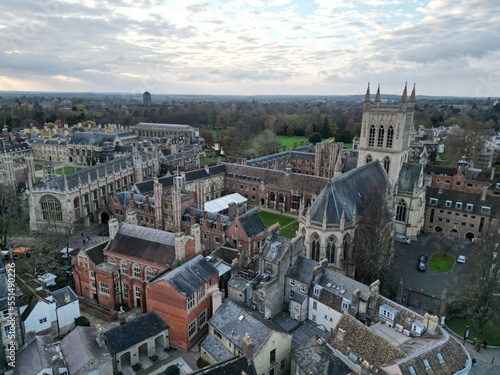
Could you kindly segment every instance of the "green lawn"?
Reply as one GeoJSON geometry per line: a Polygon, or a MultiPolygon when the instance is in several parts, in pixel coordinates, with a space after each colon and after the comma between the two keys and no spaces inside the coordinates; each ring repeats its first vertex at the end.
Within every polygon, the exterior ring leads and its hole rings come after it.
{"type": "Polygon", "coordinates": [[[41,164],[35,164],[35,171],[41,171],[43,169],[43,165],[41,164]]]}
{"type": "Polygon", "coordinates": [[[280,228],[280,235],[282,235],[284,237],[289,238],[291,239],[295,237],[297,232],[299,228],[299,225],[298,221],[296,221],[292,223],[284,228],[280,228]]]}
{"type": "Polygon", "coordinates": [[[453,319],[446,322],[446,324],[450,329],[461,337],[463,337],[465,330],[466,325],[470,326],[469,340],[473,341],[475,337],[482,343],[485,339],[488,343],[488,346],[500,346],[500,335],[492,333],[491,331],[487,331],[482,333],[475,331],[470,321],[463,319],[453,319]]]}
{"type": "Polygon", "coordinates": [[[437,252],[432,254],[430,259],[428,263],[428,268],[433,271],[437,272],[446,273],[451,271],[455,263],[456,258],[453,255],[444,253],[437,252]]]}
{"type": "MultiPolygon", "coordinates": [[[[83,168],[75,167],[64,167],[64,174],[69,174],[73,173],[82,169],[83,168]]],[[[63,173],[63,168],[57,168],[56,170],[55,168],[55,173],[58,175],[62,175],[63,173]]]]}
{"type": "Polygon", "coordinates": [[[263,221],[266,226],[268,227],[276,223],[277,222],[279,222],[281,228],[295,221],[295,219],[289,217],[274,213],[265,211],[259,211],[259,214],[263,221]]]}
{"type": "MultiPolygon", "coordinates": [[[[214,157],[210,157],[200,158],[200,166],[203,167],[206,165],[210,166],[213,165],[217,164],[218,158],[218,156],[212,156],[214,157]]],[[[221,157],[221,161],[224,161],[225,157],[221,157]]]]}
{"type": "Polygon", "coordinates": [[[300,147],[300,142],[304,140],[304,145],[308,144],[309,142],[306,136],[291,136],[293,137],[285,136],[277,136],[276,139],[279,142],[288,149],[293,149],[295,141],[297,143],[297,147],[300,147]]]}

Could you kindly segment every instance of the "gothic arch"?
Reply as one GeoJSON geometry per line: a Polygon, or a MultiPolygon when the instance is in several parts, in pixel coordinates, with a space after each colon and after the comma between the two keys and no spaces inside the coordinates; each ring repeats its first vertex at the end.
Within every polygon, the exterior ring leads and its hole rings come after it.
{"type": "Polygon", "coordinates": [[[45,195],[40,199],[40,203],[42,214],[43,220],[56,222],[60,222],[63,220],[62,215],[62,209],[61,202],[55,197],[51,195],[45,195]]]}
{"type": "Polygon", "coordinates": [[[383,160],[383,166],[387,174],[389,174],[390,164],[390,159],[387,155],[383,160]]]}
{"type": "Polygon", "coordinates": [[[343,251],[342,255],[341,260],[348,263],[352,262],[352,254],[351,237],[349,233],[348,233],[344,235],[342,243],[343,251]]]}
{"type": "Polygon", "coordinates": [[[310,258],[319,262],[320,258],[320,252],[321,248],[320,239],[319,235],[317,233],[313,233],[311,236],[310,247],[311,251],[310,254],[311,254],[310,258]]]}
{"type": "Polygon", "coordinates": [[[368,154],[365,159],[366,164],[371,162],[373,160],[371,155],[369,154],[368,154]]]}
{"type": "Polygon", "coordinates": [[[377,147],[383,147],[384,143],[384,127],[382,124],[379,128],[378,133],[377,143],[377,147]]]}
{"type": "Polygon", "coordinates": [[[406,222],[406,215],[407,211],[406,202],[402,199],[401,199],[396,208],[396,221],[406,222]]]}
{"type": "Polygon", "coordinates": [[[394,129],[392,125],[390,126],[389,127],[387,132],[386,147],[388,148],[392,148],[393,145],[394,129]]]}
{"type": "Polygon", "coordinates": [[[369,132],[368,145],[369,147],[373,147],[375,143],[375,136],[376,130],[374,125],[371,125],[369,132]]]}
{"type": "Polygon", "coordinates": [[[335,255],[336,247],[336,240],[335,236],[331,235],[327,240],[326,251],[326,257],[328,261],[328,263],[336,263],[335,255]]]}

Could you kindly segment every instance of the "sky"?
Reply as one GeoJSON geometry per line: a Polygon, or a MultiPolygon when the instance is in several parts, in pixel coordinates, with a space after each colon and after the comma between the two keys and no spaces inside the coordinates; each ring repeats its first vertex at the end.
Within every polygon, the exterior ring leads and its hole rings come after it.
{"type": "Polygon", "coordinates": [[[364,94],[369,81],[373,92],[380,83],[381,94],[401,94],[405,84],[416,85],[416,95],[500,97],[500,0],[200,0],[2,0],[2,16],[0,20],[0,91],[99,92],[117,92],[136,94],[146,91],[155,94],[228,95],[330,95],[364,94]]]}

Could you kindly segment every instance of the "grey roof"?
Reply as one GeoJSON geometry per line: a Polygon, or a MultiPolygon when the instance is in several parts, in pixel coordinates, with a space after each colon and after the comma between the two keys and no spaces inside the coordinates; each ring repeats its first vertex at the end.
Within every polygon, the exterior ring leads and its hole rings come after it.
{"type": "Polygon", "coordinates": [[[51,369],[54,364],[58,365],[61,368],[66,367],[62,359],[61,359],[52,339],[51,335],[36,335],[35,339],[20,349],[16,354],[16,362],[15,375],[31,375],[39,373],[42,369],[51,369]],[[57,358],[55,363],[53,362],[53,358],[57,358]]]}
{"type": "Polygon", "coordinates": [[[361,294],[360,296],[363,300],[368,301],[370,294],[369,286],[359,282],[355,281],[355,280],[324,267],[322,269],[322,273],[315,282],[315,284],[319,285],[323,288],[343,297],[347,299],[351,299],[352,295],[355,290],[359,290],[361,294]]]}
{"type": "Polygon", "coordinates": [[[414,188],[418,186],[418,183],[421,173],[423,173],[423,166],[419,164],[413,164],[404,162],[402,166],[399,174],[398,185],[398,192],[412,192],[414,188]]]}
{"type": "Polygon", "coordinates": [[[104,262],[104,258],[103,249],[107,246],[108,242],[103,242],[97,245],[96,245],[89,249],[83,250],[89,259],[96,265],[100,264],[100,263],[104,262]]]}
{"type": "Polygon", "coordinates": [[[239,221],[241,224],[246,234],[250,237],[256,236],[264,233],[267,229],[258,212],[255,208],[248,211],[244,214],[238,217],[239,221]]]}
{"type": "Polygon", "coordinates": [[[280,235],[275,233],[273,233],[268,239],[262,251],[262,259],[273,263],[278,264],[279,262],[287,252],[288,248],[290,244],[291,240],[280,235]]]}
{"type": "Polygon", "coordinates": [[[130,129],[135,130],[143,130],[141,129],[150,130],[161,130],[182,131],[194,131],[194,128],[192,126],[183,124],[177,124],[155,123],[151,123],[141,122],[137,124],[129,127],[130,129]]]}
{"type": "Polygon", "coordinates": [[[104,333],[107,342],[110,349],[111,353],[116,354],[130,347],[158,334],[170,328],[168,324],[154,311],[148,313],[140,316],[124,324],[109,330],[104,333]]]}
{"type": "Polygon", "coordinates": [[[77,300],[78,300],[78,298],[74,291],[68,286],[65,287],[54,291],[53,290],[52,295],[53,297],[56,302],[56,307],[59,308],[65,305],[73,302],[77,300]],[[69,301],[66,301],[66,294],[70,295],[69,296],[69,301]]]}
{"type": "Polygon", "coordinates": [[[187,296],[191,295],[213,277],[218,274],[218,270],[202,256],[198,254],[198,256],[179,266],[175,269],[156,278],[155,282],[162,279],[169,283],[178,291],[187,296]]]}
{"type": "Polygon", "coordinates": [[[101,146],[105,143],[110,142],[114,147],[115,143],[115,139],[117,138],[117,134],[101,133],[78,132],[74,132],[69,142],[69,144],[91,145],[96,146],[101,146]]]}
{"type": "Polygon", "coordinates": [[[30,149],[29,144],[27,143],[22,143],[11,145],[2,143],[0,145],[0,153],[4,153],[5,150],[8,154],[23,151],[29,151],[30,149]]]}
{"type": "Polygon", "coordinates": [[[347,375],[352,373],[352,371],[340,358],[336,356],[330,348],[323,344],[322,350],[318,349],[317,338],[312,336],[308,341],[296,348],[292,353],[292,357],[299,365],[303,372],[308,374],[313,373],[316,375],[347,375]]]}
{"type": "Polygon", "coordinates": [[[150,261],[164,265],[172,265],[175,259],[175,234],[173,233],[146,227],[126,223],[122,222],[114,239],[108,243],[106,250],[150,261]]]}
{"type": "Polygon", "coordinates": [[[322,223],[325,218],[327,224],[340,224],[342,215],[344,212],[346,222],[352,221],[354,210],[359,213],[362,209],[365,199],[375,187],[386,190],[390,189],[390,183],[379,161],[375,160],[332,179],[323,190],[308,210],[308,214],[313,222],[322,223]]]}
{"type": "Polygon", "coordinates": [[[224,231],[230,223],[230,218],[226,215],[218,214],[214,212],[210,212],[195,208],[191,207],[187,207],[184,212],[183,216],[183,220],[189,221],[193,213],[196,218],[196,222],[201,225],[206,211],[207,215],[207,219],[210,224],[215,225],[217,221],[217,216],[220,215],[220,222],[224,231]]]}
{"type": "Polygon", "coordinates": [[[228,359],[233,357],[233,353],[232,353],[218,342],[213,336],[207,335],[200,344],[203,349],[207,351],[212,357],[216,359],[217,362],[224,361],[228,359]]]}
{"type": "MultiPolygon", "coordinates": [[[[189,182],[214,176],[214,175],[225,174],[226,169],[224,164],[220,164],[218,165],[206,168],[202,168],[186,172],[185,171],[185,176],[186,182],[189,182]]],[[[149,180],[141,182],[135,184],[135,189],[140,193],[144,194],[152,192],[154,189],[154,180],[149,180]]],[[[173,186],[173,181],[176,176],[170,175],[159,178],[158,181],[164,188],[168,188],[173,186]]]]}
{"type": "Polygon", "coordinates": [[[68,368],[70,374],[75,374],[88,363],[97,360],[107,359],[111,360],[111,357],[106,345],[99,346],[97,341],[98,335],[98,330],[94,327],[86,327],[78,326],[61,340],[61,349],[64,355],[68,368]]]}
{"type": "MultiPolygon", "coordinates": [[[[128,206],[130,202],[133,192],[134,196],[133,197],[136,204],[138,208],[144,208],[140,206],[143,206],[146,202],[146,195],[139,194],[132,190],[130,191],[126,191],[117,193],[116,195],[120,203],[125,206],[128,206]]],[[[154,196],[149,196],[149,205],[154,206],[155,201],[154,196]]]]}
{"type": "Polygon", "coordinates": [[[244,291],[246,288],[247,283],[248,285],[248,281],[243,278],[239,275],[236,276],[231,278],[228,282],[228,287],[230,287],[240,291],[244,291]]]}
{"type": "Polygon", "coordinates": [[[317,261],[300,256],[298,256],[296,260],[288,270],[285,275],[285,276],[290,278],[310,285],[313,279],[314,273],[314,268],[320,264],[317,261]]]}
{"type": "Polygon", "coordinates": [[[292,351],[298,346],[306,343],[309,339],[319,337],[327,341],[330,333],[324,326],[320,326],[311,320],[307,320],[298,327],[293,331],[292,344],[292,351]]]}
{"type": "Polygon", "coordinates": [[[249,332],[251,340],[254,345],[254,355],[258,353],[260,349],[275,331],[286,333],[282,328],[266,319],[257,312],[248,308],[241,304],[232,301],[228,299],[221,306],[210,320],[210,324],[238,348],[242,351],[242,340],[245,334],[249,332]]]}
{"type": "Polygon", "coordinates": [[[210,365],[192,373],[194,375],[240,375],[244,374],[249,375],[257,375],[253,362],[249,364],[247,359],[242,355],[240,356],[231,358],[225,361],[220,362],[210,365]]]}

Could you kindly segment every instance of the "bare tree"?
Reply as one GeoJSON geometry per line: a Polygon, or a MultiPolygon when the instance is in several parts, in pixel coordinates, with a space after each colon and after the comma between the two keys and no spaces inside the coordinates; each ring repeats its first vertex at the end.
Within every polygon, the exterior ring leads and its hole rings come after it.
{"type": "Polygon", "coordinates": [[[355,279],[367,285],[368,285],[376,280],[380,280],[382,289],[387,293],[391,289],[390,282],[390,272],[394,251],[393,227],[392,214],[387,201],[387,192],[380,188],[375,188],[365,197],[363,210],[358,217],[355,231],[354,240],[353,262],[355,267],[355,279]]]}
{"type": "Polygon", "coordinates": [[[435,234],[436,239],[442,253],[446,255],[453,249],[460,245],[459,244],[466,240],[463,240],[459,237],[457,233],[445,232],[440,232],[435,234]]]}
{"type": "Polygon", "coordinates": [[[487,136],[492,132],[490,126],[484,123],[467,118],[464,118],[460,123],[460,128],[447,135],[445,143],[446,147],[447,160],[451,165],[455,165],[464,156],[473,165],[478,162],[479,154],[483,150],[487,136]]]}
{"type": "Polygon", "coordinates": [[[18,193],[12,186],[0,185],[0,245],[5,246],[11,242],[11,237],[19,234],[19,230],[23,228],[27,228],[29,220],[26,202],[23,198],[21,193],[18,193]]]}
{"type": "Polygon", "coordinates": [[[463,306],[465,315],[472,319],[476,329],[480,331],[488,330],[500,333],[500,327],[498,324],[498,316],[500,313],[500,257],[498,253],[500,245],[500,235],[495,232],[484,235],[482,239],[477,241],[473,244],[469,258],[465,265],[466,269],[463,277],[457,280],[456,290],[463,306]]]}

